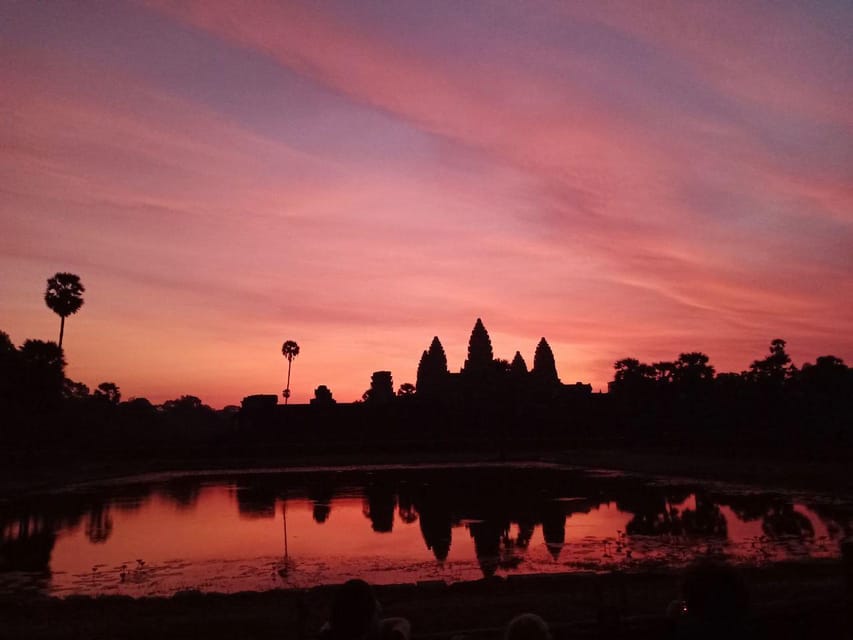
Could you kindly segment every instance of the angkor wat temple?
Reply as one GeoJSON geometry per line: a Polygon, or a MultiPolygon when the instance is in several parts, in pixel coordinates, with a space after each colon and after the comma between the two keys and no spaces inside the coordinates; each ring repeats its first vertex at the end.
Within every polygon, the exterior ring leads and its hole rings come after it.
{"type": "Polygon", "coordinates": [[[423,352],[417,370],[416,393],[422,400],[455,403],[466,400],[487,399],[496,395],[503,397],[509,396],[518,400],[525,399],[542,401],[553,400],[566,395],[576,396],[592,394],[592,385],[580,383],[565,385],[560,381],[556,368],[555,359],[550,346],[544,337],[539,341],[534,354],[533,368],[529,370],[520,352],[516,351],[512,361],[495,358],[490,338],[482,320],[478,318],[473,328],[469,342],[467,358],[459,373],[451,373],[448,368],[447,358],[439,338],[434,337],[428,349],[423,352]]]}
{"type": "MultiPolygon", "coordinates": [[[[539,342],[534,353],[533,368],[529,370],[523,356],[517,351],[511,361],[494,357],[491,340],[482,320],[477,318],[469,341],[467,358],[459,372],[450,372],[444,349],[438,337],[434,337],[428,349],[423,351],[417,370],[416,385],[402,384],[395,394],[392,371],[374,371],[371,377],[370,386],[361,399],[364,404],[376,407],[399,403],[438,406],[453,409],[469,408],[487,405],[515,406],[532,404],[545,405],[592,395],[592,385],[579,382],[568,386],[560,381],[551,347],[543,336],[539,342]]],[[[277,397],[272,395],[256,395],[243,398],[243,409],[252,412],[276,407],[277,397]]],[[[309,405],[319,408],[337,405],[327,385],[319,385],[309,405]]]]}
{"type": "Polygon", "coordinates": [[[356,403],[337,403],[326,385],[319,385],[309,405],[279,404],[275,395],[260,395],[244,398],[240,418],[241,427],[256,431],[255,438],[263,437],[298,450],[321,447],[325,451],[372,446],[421,449],[452,441],[460,446],[479,446],[494,440],[539,443],[544,438],[576,436],[589,431],[584,425],[598,398],[589,384],[564,385],[559,378],[552,349],[543,337],[537,345],[531,370],[518,351],[511,361],[495,358],[490,338],[482,321],[477,319],[469,341],[467,358],[459,372],[450,372],[444,348],[437,336],[421,356],[415,385],[404,382],[396,393],[391,371],[374,371],[371,377],[370,387],[356,403]]]}

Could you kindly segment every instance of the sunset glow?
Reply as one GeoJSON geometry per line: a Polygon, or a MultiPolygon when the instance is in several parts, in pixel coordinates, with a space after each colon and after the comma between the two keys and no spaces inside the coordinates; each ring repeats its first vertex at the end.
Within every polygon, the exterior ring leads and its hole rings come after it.
{"type": "MultiPolygon", "coordinates": [[[[659,567],[662,559],[678,567],[711,547],[725,550],[728,557],[746,566],[807,555],[815,559],[833,557],[838,551],[829,543],[846,523],[803,505],[770,494],[718,496],[719,505],[695,494],[668,503],[647,498],[629,508],[629,491],[616,492],[623,499],[564,497],[539,503],[524,521],[517,521],[519,503],[504,503],[505,510],[477,512],[477,503],[455,502],[447,493],[442,501],[425,503],[420,511],[404,497],[413,484],[401,485],[402,493],[379,490],[372,500],[358,488],[347,488],[342,495],[326,494],[322,518],[318,519],[317,502],[307,497],[278,498],[261,488],[274,477],[260,475],[236,485],[209,479],[198,485],[190,478],[180,479],[181,485],[134,488],[135,499],[96,498],[83,510],[48,534],[36,523],[63,521],[45,505],[29,516],[33,540],[42,534],[51,546],[46,558],[48,572],[32,572],[27,578],[37,584],[50,577],[44,586],[51,595],[96,595],[163,596],[191,588],[222,593],[275,588],[308,588],[320,584],[339,584],[354,575],[366,576],[372,584],[397,584],[425,580],[451,582],[479,580],[485,574],[505,576],[603,570],[616,567],[636,571],[640,566],[659,567]],[[436,540],[447,540],[443,552],[439,551],[436,540]],[[540,522],[532,513],[551,514],[540,522]],[[666,504],[666,514],[654,508],[666,504]]],[[[0,594],[21,583],[22,576],[0,572],[0,594]]],[[[535,499],[531,491],[524,502],[529,510],[535,499]]],[[[428,495],[436,483],[418,485],[428,495]]]]}
{"type": "Polygon", "coordinates": [[[529,2],[232,2],[225,0],[160,0],[102,3],[59,1],[3,3],[0,12],[0,326],[18,345],[28,338],[57,340],[60,321],[43,303],[45,280],[59,270],[79,274],[86,287],[85,306],[65,324],[67,375],[91,386],[114,380],[125,397],[146,396],[156,403],[189,393],[218,408],[253,393],[282,393],[287,365],[279,349],[288,338],[302,347],[293,367],[291,402],[305,403],[322,383],[343,403],[360,398],[374,370],[392,370],[395,385],[414,381],[419,357],[434,335],[441,337],[452,372],[462,367],[472,325],[482,317],[498,357],[510,359],[518,348],[529,364],[540,336],[549,339],[562,382],[584,381],[605,390],[616,358],[673,359],[682,351],[705,351],[718,371],[740,371],[765,353],[771,338],[783,337],[796,364],[828,353],[853,362],[853,11],[849,3],[529,2]]]}

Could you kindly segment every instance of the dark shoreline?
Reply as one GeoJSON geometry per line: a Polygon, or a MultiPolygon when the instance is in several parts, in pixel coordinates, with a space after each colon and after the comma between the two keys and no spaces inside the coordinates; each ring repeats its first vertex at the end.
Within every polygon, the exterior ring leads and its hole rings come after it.
{"type": "MultiPolygon", "coordinates": [[[[497,638],[511,617],[525,611],[537,612],[554,625],[557,637],[667,637],[670,625],[664,613],[669,602],[678,597],[679,573],[667,571],[638,573],[530,575],[446,584],[442,582],[380,586],[375,588],[387,615],[402,615],[411,621],[415,638],[447,638],[459,632],[474,638],[497,638]],[[606,626],[618,622],[611,633],[606,626]]],[[[228,595],[185,592],[169,598],[88,597],[0,599],[0,638],[31,638],[35,640],[57,640],[63,638],[245,638],[313,638],[327,614],[335,586],[321,586],[310,589],[236,593],[228,595]]],[[[741,570],[751,592],[753,637],[808,637],[816,633],[850,629],[850,590],[846,585],[841,562],[786,563],[781,565],[741,570]]]]}
{"type": "Polygon", "coordinates": [[[849,459],[845,456],[824,456],[808,460],[776,455],[759,456],[752,452],[732,451],[729,455],[684,451],[677,448],[633,450],[619,449],[578,448],[548,452],[534,451],[516,451],[509,455],[491,451],[431,452],[425,453],[376,451],[291,454],[259,451],[256,455],[224,456],[208,450],[200,450],[197,455],[163,456],[95,459],[72,456],[51,458],[20,458],[4,463],[0,475],[0,502],[29,494],[50,491],[73,484],[116,480],[154,473],[183,473],[236,471],[257,469],[329,467],[355,467],[371,465],[478,464],[509,462],[522,463],[551,463],[586,469],[606,469],[652,476],[681,477],[697,480],[731,483],[792,490],[815,491],[838,497],[853,497],[853,474],[849,473],[849,459]]]}

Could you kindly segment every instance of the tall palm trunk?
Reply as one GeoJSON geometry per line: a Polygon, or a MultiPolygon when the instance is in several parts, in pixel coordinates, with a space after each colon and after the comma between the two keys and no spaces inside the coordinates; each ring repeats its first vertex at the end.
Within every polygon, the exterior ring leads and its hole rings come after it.
{"type": "Polygon", "coordinates": [[[284,536],[284,558],[286,562],[288,559],[288,538],[287,534],[286,511],[286,499],[282,501],[283,526],[284,536]]]}
{"type": "Polygon", "coordinates": [[[287,393],[285,396],[285,405],[287,405],[289,400],[290,392],[291,367],[292,363],[292,358],[288,358],[288,372],[286,390],[287,388],[287,393]]]}
{"type": "Polygon", "coordinates": [[[64,332],[64,328],[65,316],[60,316],[61,318],[61,325],[58,345],[61,350],[62,347],[64,332]]]}

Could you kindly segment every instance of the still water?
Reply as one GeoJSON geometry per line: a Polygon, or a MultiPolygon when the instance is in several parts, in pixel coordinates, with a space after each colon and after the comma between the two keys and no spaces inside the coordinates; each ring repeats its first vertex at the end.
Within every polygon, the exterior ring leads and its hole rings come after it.
{"type": "Polygon", "coordinates": [[[0,505],[0,593],[168,595],[186,589],[222,592],[313,586],[358,576],[374,583],[475,580],[483,576],[584,571],[635,570],[682,566],[700,556],[715,555],[741,565],[839,557],[839,541],[853,532],[853,506],[827,497],[639,477],[612,472],[584,472],[554,465],[474,465],[447,467],[309,469],[143,476],[106,484],[81,485],[0,505]]]}

